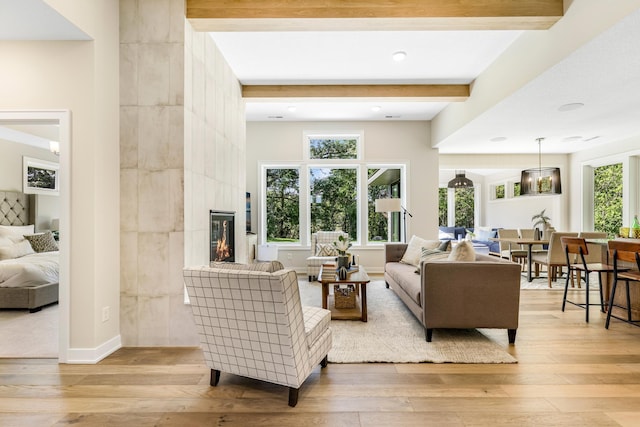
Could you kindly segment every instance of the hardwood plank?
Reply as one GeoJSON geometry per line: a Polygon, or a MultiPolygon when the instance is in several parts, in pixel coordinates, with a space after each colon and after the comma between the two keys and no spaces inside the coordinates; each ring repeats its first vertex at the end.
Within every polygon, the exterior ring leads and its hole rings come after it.
{"type": "Polygon", "coordinates": [[[515,2],[508,0],[488,0],[481,2],[470,0],[402,0],[386,1],[354,0],[299,0],[294,2],[282,0],[232,0],[222,1],[200,0],[186,0],[186,16],[197,31],[218,31],[321,30],[347,30],[362,29],[366,30],[465,29],[548,29],[563,16],[563,0],[523,0],[515,2]]]}
{"type": "Polygon", "coordinates": [[[594,314],[590,324],[584,324],[584,312],[580,309],[562,313],[558,303],[561,294],[552,290],[522,292],[521,316],[517,343],[510,347],[502,330],[481,331],[516,357],[518,364],[331,364],[325,369],[316,368],[301,388],[299,402],[295,409],[287,406],[287,387],[223,373],[218,387],[209,387],[209,371],[199,348],[123,348],[96,365],[63,365],[51,359],[0,359],[0,425],[15,426],[69,425],[102,426],[111,424],[145,426],[224,425],[289,426],[298,425],[401,426],[424,425],[462,426],[536,426],[543,425],[636,426],[640,415],[636,410],[640,405],[640,328],[620,323],[614,329],[604,330],[604,318],[594,314]]]}

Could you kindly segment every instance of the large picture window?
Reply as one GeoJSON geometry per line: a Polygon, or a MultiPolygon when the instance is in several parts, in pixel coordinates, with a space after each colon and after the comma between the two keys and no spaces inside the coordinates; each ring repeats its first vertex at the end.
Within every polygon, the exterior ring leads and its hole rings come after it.
{"type": "Polygon", "coordinates": [[[357,212],[358,205],[357,188],[357,169],[350,167],[346,168],[310,167],[309,172],[310,202],[310,210],[311,214],[310,227],[311,233],[322,231],[339,229],[348,233],[352,240],[358,241],[357,212]]]}
{"type": "Polygon", "coordinates": [[[262,241],[273,243],[308,245],[312,233],[319,231],[346,231],[356,245],[378,244],[389,241],[400,241],[402,229],[400,212],[375,212],[375,199],[392,197],[402,199],[402,205],[407,206],[404,197],[404,180],[406,164],[369,164],[362,159],[362,134],[354,133],[326,134],[305,132],[304,137],[304,158],[297,162],[262,165],[261,169],[262,189],[264,196],[261,200],[262,223],[262,241]]]}
{"type": "Polygon", "coordinates": [[[265,191],[266,195],[266,238],[267,242],[300,242],[300,229],[299,224],[300,212],[299,208],[300,200],[300,171],[296,168],[267,168],[265,171],[266,177],[265,181],[266,185],[265,191]]]}
{"type": "Polygon", "coordinates": [[[621,163],[595,167],[593,179],[594,187],[594,230],[607,233],[610,238],[616,237],[623,220],[623,171],[621,163]]]}
{"type": "Polygon", "coordinates": [[[471,188],[456,188],[458,189],[442,188],[439,189],[439,225],[444,226],[453,226],[469,228],[473,228],[475,221],[475,190],[472,186],[471,188]]]}

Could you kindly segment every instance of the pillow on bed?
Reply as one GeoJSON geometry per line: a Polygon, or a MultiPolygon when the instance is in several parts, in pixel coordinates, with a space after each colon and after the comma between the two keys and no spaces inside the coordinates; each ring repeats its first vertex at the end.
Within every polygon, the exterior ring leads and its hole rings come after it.
{"type": "Polygon", "coordinates": [[[15,243],[15,242],[7,237],[0,235],[0,247],[10,246],[11,245],[15,243]]]}
{"type": "Polygon", "coordinates": [[[57,244],[51,231],[45,231],[47,232],[23,236],[29,241],[29,242],[36,253],[58,251],[59,249],[57,244]]]}
{"type": "Polygon", "coordinates": [[[17,258],[36,253],[31,246],[27,239],[9,246],[0,247],[0,260],[4,260],[17,258]]]}
{"type": "Polygon", "coordinates": [[[8,232],[8,234],[18,235],[22,236],[26,234],[34,234],[35,232],[34,224],[23,226],[12,226],[0,225],[0,233],[6,237],[8,232]]]}

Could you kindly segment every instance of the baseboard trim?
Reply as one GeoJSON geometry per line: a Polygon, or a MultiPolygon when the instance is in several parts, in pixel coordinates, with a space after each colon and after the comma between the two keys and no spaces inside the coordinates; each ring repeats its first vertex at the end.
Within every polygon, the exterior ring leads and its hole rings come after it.
{"type": "Polygon", "coordinates": [[[122,347],[121,336],[118,335],[95,348],[70,348],[67,355],[67,361],[64,363],[73,364],[95,364],[122,347]]]}

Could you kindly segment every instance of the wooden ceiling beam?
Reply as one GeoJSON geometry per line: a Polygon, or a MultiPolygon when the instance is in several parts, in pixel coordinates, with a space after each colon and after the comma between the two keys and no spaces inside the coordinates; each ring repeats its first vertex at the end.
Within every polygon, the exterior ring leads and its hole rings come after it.
{"type": "Polygon", "coordinates": [[[388,99],[393,98],[407,100],[424,100],[434,102],[459,102],[464,101],[469,97],[470,89],[469,85],[417,85],[413,84],[401,85],[386,85],[381,85],[243,85],[242,90],[242,97],[248,99],[263,99],[320,98],[383,98],[388,99]]]}
{"type": "Polygon", "coordinates": [[[302,31],[397,30],[519,30],[548,29],[563,16],[563,0],[396,0],[390,1],[358,0],[186,0],[186,17],[197,31],[302,31]]]}

